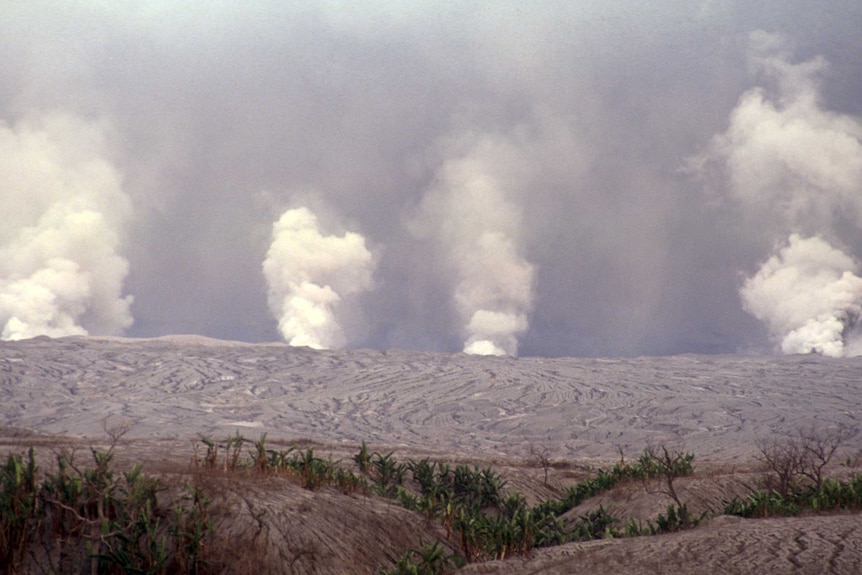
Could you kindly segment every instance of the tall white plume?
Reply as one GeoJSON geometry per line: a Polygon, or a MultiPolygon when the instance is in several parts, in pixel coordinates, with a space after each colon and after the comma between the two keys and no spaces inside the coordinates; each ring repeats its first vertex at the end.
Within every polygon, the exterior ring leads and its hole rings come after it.
{"type": "Polygon", "coordinates": [[[122,188],[121,176],[106,156],[107,126],[62,113],[49,113],[10,126],[0,121],[0,210],[3,223],[0,227],[0,326],[2,339],[13,340],[45,335],[53,337],[90,334],[103,335],[119,334],[132,324],[131,296],[123,296],[123,284],[128,273],[128,263],[120,253],[121,231],[131,212],[130,203],[122,188]]]}
{"type": "Polygon", "coordinates": [[[455,144],[456,151],[441,164],[437,171],[435,184],[423,201],[421,226],[440,246],[443,258],[454,268],[454,303],[462,322],[465,353],[481,355],[518,355],[518,337],[528,330],[534,295],[534,268],[523,256],[520,208],[506,187],[512,183],[506,174],[521,163],[518,151],[504,139],[484,136],[455,144]]]}
{"type": "Polygon", "coordinates": [[[286,210],[273,226],[272,242],[263,265],[263,272],[269,286],[268,301],[270,309],[278,321],[279,330],[289,345],[325,349],[341,346],[348,342],[343,326],[339,321],[339,314],[344,304],[344,298],[372,289],[375,260],[372,253],[367,249],[364,237],[354,232],[348,232],[341,236],[325,234],[321,231],[317,216],[307,207],[286,210]]]}

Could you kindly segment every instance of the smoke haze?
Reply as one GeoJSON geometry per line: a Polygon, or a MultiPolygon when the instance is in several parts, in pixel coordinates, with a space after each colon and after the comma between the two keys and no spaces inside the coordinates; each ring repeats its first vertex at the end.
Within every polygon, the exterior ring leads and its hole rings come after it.
{"type": "Polygon", "coordinates": [[[186,6],[154,0],[124,2],[3,2],[0,26],[0,328],[4,339],[82,333],[145,337],[184,332],[245,341],[280,341],[319,347],[367,347],[530,356],[657,355],[679,353],[785,352],[858,353],[858,264],[862,259],[862,4],[855,0],[604,2],[465,2],[450,6],[424,0],[394,4],[222,2],[186,6]]]}

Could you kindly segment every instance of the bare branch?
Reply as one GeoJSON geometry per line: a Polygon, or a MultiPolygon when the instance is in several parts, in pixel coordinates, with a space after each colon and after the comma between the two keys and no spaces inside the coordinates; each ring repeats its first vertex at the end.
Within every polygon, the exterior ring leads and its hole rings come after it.
{"type": "Polygon", "coordinates": [[[539,465],[543,468],[544,474],[544,485],[548,486],[548,476],[551,463],[549,456],[549,448],[539,448],[531,444],[530,453],[539,465]]]}
{"type": "Polygon", "coordinates": [[[111,451],[130,430],[132,426],[132,422],[126,419],[122,419],[116,422],[111,422],[109,417],[105,417],[101,422],[102,429],[111,440],[110,447],[111,451]]]}
{"type": "Polygon", "coordinates": [[[842,426],[827,430],[819,430],[812,426],[806,430],[800,429],[795,437],[791,437],[781,440],[759,441],[757,445],[760,452],[759,458],[763,463],[770,474],[767,479],[767,488],[772,489],[785,496],[797,490],[800,484],[806,479],[819,488],[822,484],[824,471],[848,435],[847,429],[842,426]]]}

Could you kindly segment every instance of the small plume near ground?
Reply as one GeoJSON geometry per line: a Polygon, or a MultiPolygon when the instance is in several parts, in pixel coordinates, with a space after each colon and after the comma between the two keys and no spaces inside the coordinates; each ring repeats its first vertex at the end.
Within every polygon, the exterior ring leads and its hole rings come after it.
{"type": "Polygon", "coordinates": [[[455,300],[460,315],[467,321],[465,330],[468,335],[463,348],[464,353],[479,355],[518,356],[518,336],[526,332],[529,326],[528,313],[531,308],[533,267],[518,255],[513,242],[500,232],[485,232],[477,239],[472,252],[461,254],[460,262],[461,280],[456,289],[455,300]]]}
{"type": "Polygon", "coordinates": [[[131,306],[132,296],[123,296],[123,284],[128,274],[129,265],[120,252],[122,227],[131,213],[129,200],[122,189],[120,174],[106,156],[106,126],[63,113],[50,113],[33,117],[11,126],[0,121],[0,211],[4,215],[0,235],[0,337],[5,340],[25,339],[41,335],[56,337],[71,335],[118,335],[132,324],[131,306]]]}
{"type": "Polygon", "coordinates": [[[344,298],[372,289],[375,259],[366,246],[365,238],[358,233],[348,232],[341,236],[323,234],[317,217],[309,208],[301,207],[285,211],[273,226],[272,242],[263,265],[263,272],[269,287],[268,300],[270,310],[278,321],[278,328],[284,338],[290,345],[324,349],[339,347],[348,342],[344,327],[339,321],[339,313],[345,304],[344,298]]]}
{"type": "Polygon", "coordinates": [[[815,352],[830,357],[840,357],[851,354],[848,349],[857,347],[857,342],[844,340],[856,338],[851,335],[862,312],[862,278],[856,275],[860,265],[846,254],[819,237],[803,238],[795,234],[790,236],[788,243],[762,265],[756,274],[745,281],[740,293],[746,310],[767,325],[782,352],[787,354],[815,352]]]}

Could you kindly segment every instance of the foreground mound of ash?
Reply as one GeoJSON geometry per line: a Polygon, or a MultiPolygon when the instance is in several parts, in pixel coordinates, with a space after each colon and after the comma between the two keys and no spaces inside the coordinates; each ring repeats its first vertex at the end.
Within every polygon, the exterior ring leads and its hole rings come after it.
{"type": "Polygon", "coordinates": [[[805,432],[760,446],[760,466],[751,469],[708,464],[697,468],[695,455],[651,446],[628,462],[623,451],[615,464],[604,467],[549,458],[545,449],[521,461],[446,460],[430,455],[376,451],[364,442],[351,454],[338,446],[309,443],[268,442],[265,433],[252,441],[238,432],[219,441],[202,435],[193,445],[167,441],[124,440],[128,427],[105,424],[106,443],[86,447],[78,440],[29,435],[20,430],[5,429],[7,457],[0,471],[0,560],[7,573],[369,573],[396,575],[414,573],[577,573],[748,572],[857,572],[862,560],[862,460],[848,456],[839,464],[834,457],[846,454],[843,430],[805,432]],[[14,448],[29,444],[25,454],[14,448]]]}

